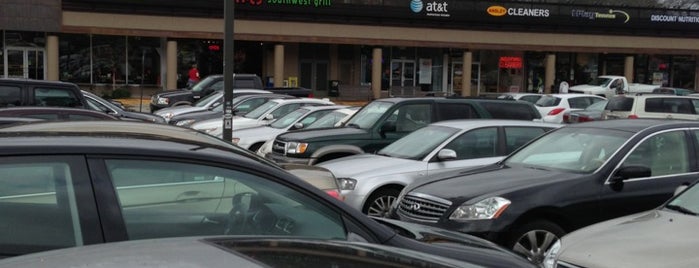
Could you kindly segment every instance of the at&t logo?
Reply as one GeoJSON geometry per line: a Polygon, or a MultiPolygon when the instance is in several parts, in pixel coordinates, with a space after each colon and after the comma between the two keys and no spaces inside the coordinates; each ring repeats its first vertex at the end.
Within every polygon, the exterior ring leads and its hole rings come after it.
{"type": "Polygon", "coordinates": [[[420,0],[412,0],[410,4],[410,6],[411,10],[415,13],[420,13],[422,10],[424,6],[423,2],[420,0]]]}

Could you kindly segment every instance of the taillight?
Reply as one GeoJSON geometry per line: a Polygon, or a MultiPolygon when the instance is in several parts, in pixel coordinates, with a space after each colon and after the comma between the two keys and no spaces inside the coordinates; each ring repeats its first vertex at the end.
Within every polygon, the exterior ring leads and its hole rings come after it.
{"type": "Polygon", "coordinates": [[[325,192],[331,196],[341,201],[344,201],[344,198],[343,198],[338,190],[330,189],[332,190],[326,190],[325,192]]]}
{"type": "Polygon", "coordinates": [[[637,119],[640,117],[636,116],[638,115],[632,114],[628,116],[628,119],[637,119]]]}
{"type": "Polygon", "coordinates": [[[566,108],[556,108],[552,110],[546,115],[556,115],[566,110],[564,109],[566,108]]]}
{"type": "Polygon", "coordinates": [[[313,93],[309,93],[308,98],[313,98],[314,97],[313,93]]]}
{"type": "Polygon", "coordinates": [[[569,114],[564,114],[563,117],[563,122],[570,123],[570,118],[569,114]]]}
{"type": "Polygon", "coordinates": [[[585,122],[594,121],[594,119],[589,117],[585,117],[587,116],[583,117],[578,117],[578,122],[585,122]]]}

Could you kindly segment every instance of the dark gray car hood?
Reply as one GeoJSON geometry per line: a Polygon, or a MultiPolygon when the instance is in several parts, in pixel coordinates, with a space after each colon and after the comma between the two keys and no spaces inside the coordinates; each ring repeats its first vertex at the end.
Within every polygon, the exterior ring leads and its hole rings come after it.
{"type": "Polygon", "coordinates": [[[410,192],[417,192],[434,196],[450,200],[455,203],[460,203],[475,197],[483,195],[502,194],[512,192],[525,188],[541,187],[543,185],[555,184],[561,181],[579,177],[584,175],[572,173],[568,173],[552,170],[547,170],[519,167],[509,167],[498,164],[494,164],[483,167],[467,169],[438,175],[418,185],[411,185],[410,192]]]}
{"type": "Polygon", "coordinates": [[[288,141],[306,141],[312,139],[316,141],[329,140],[335,140],[341,137],[346,136],[351,136],[349,137],[367,135],[367,130],[350,127],[343,127],[341,128],[332,128],[316,129],[302,130],[290,132],[277,136],[277,140],[288,141]]]}

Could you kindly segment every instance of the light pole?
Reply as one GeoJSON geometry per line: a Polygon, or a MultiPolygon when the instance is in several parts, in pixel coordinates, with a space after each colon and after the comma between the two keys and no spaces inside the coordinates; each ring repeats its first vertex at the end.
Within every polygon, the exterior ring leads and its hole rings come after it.
{"type": "Polygon", "coordinates": [[[225,141],[230,142],[232,141],[232,123],[233,115],[232,106],[234,79],[234,10],[235,0],[224,0],[224,60],[223,62],[224,66],[223,70],[224,72],[224,104],[223,128],[222,137],[225,141]]]}

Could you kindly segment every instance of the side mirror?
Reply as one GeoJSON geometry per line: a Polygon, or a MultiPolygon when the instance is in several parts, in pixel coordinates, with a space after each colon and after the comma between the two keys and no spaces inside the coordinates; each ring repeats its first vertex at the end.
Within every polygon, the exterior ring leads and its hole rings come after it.
{"type": "Polygon", "coordinates": [[[299,122],[297,123],[296,123],[292,126],[291,130],[293,130],[302,129],[304,126],[304,124],[299,122]]]}
{"type": "Polygon", "coordinates": [[[397,128],[396,127],[395,121],[387,121],[389,122],[385,122],[380,128],[380,134],[382,138],[385,138],[385,133],[391,132],[395,132],[397,128]]]}
{"type": "Polygon", "coordinates": [[[457,158],[457,154],[454,150],[450,149],[443,149],[438,152],[437,157],[439,160],[444,161],[453,160],[457,158]]]}
{"type": "Polygon", "coordinates": [[[651,177],[651,170],[648,166],[635,165],[631,165],[633,166],[628,166],[620,168],[616,173],[610,180],[611,183],[620,183],[628,179],[636,178],[651,177]]]}
{"type": "Polygon", "coordinates": [[[264,119],[265,120],[272,120],[274,119],[274,115],[270,114],[267,114],[264,119]]]}

